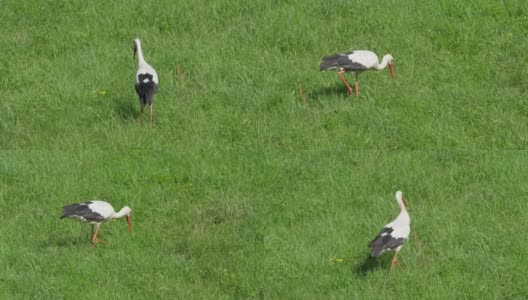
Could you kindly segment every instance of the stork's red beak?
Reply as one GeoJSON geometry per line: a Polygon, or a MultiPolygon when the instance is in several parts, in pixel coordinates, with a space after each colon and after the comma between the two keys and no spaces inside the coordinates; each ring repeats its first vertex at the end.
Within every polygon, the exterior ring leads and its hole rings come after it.
{"type": "Polygon", "coordinates": [[[392,63],[389,64],[389,69],[392,79],[394,79],[394,67],[392,63]]]}
{"type": "Polygon", "coordinates": [[[130,233],[131,231],[131,217],[132,216],[128,215],[127,214],[126,219],[128,225],[128,229],[130,233]]]}

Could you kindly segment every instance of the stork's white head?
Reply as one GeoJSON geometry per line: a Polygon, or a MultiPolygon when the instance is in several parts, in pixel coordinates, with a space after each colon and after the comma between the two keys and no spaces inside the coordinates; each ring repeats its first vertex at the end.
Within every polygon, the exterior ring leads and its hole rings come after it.
{"type": "Polygon", "coordinates": [[[131,208],[127,206],[126,206],[122,208],[120,212],[124,215],[130,215],[131,213],[131,208]]]}
{"type": "Polygon", "coordinates": [[[384,56],[384,59],[386,59],[388,64],[390,73],[392,78],[394,79],[394,73],[393,58],[391,54],[388,54],[384,56]]]}
{"type": "Polygon", "coordinates": [[[397,191],[396,194],[396,198],[398,202],[400,205],[400,207],[406,208],[407,205],[403,196],[403,193],[401,191],[397,191]]]}
{"type": "Polygon", "coordinates": [[[119,213],[122,215],[125,215],[128,226],[129,233],[131,230],[131,209],[127,206],[126,206],[122,208],[119,213]]]}

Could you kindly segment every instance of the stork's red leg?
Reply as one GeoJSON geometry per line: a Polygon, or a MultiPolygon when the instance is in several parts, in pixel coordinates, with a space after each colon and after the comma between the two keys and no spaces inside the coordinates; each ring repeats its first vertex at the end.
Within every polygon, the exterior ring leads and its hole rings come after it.
{"type": "Polygon", "coordinates": [[[395,260],[395,264],[399,267],[401,267],[401,266],[398,260],[396,258],[395,260]]]}
{"type": "MultiPolygon", "coordinates": [[[[96,241],[102,244],[103,242],[104,244],[104,241],[99,239],[97,239],[97,234],[100,226],[99,225],[100,224],[95,225],[95,233],[94,231],[91,239],[91,242],[93,248],[96,241]]],[[[92,232],[93,230],[93,224],[92,226],[92,232]]]]}
{"type": "Polygon", "coordinates": [[[93,243],[94,231],[94,226],[96,226],[92,224],[91,227],[91,237],[92,245],[93,247],[93,243]]]}
{"type": "Polygon", "coordinates": [[[348,95],[352,95],[352,89],[348,83],[344,78],[342,75],[342,74],[346,71],[342,70],[338,72],[338,75],[341,80],[346,86],[348,90],[348,95]]]}
{"type": "Polygon", "coordinates": [[[96,237],[98,230],[99,226],[96,226],[95,232],[94,229],[94,225],[92,225],[92,235],[91,239],[92,249],[94,246],[94,242],[95,244],[96,237]]]}
{"type": "Polygon", "coordinates": [[[152,127],[153,115],[153,107],[152,103],[150,104],[149,105],[149,123],[150,127],[152,127]]]}
{"type": "Polygon", "coordinates": [[[358,78],[358,74],[356,74],[356,83],[355,85],[356,97],[359,97],[359,85],[358,78]]]}
{"type": "Polygon", "coordinates": [[[399,261],[398,263],[397,256],[398,252],[395,252],[393,259],[392,258],[391,264],[388,271],[390,273],[394,265],[394,264],[398,264],[399,267],[399,261]]]}
{"type": "Polygon", "coordinates": [[[143,119],[144,109],[144,105],[141,99],[140,98],[141,108],[141,124],[143,127],[143,119]]]}

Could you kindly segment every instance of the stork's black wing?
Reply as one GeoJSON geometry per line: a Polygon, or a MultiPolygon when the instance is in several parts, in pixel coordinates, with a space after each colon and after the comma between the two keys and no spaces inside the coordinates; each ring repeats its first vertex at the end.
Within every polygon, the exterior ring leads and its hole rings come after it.
{"type": "Polygon", "coordinates": [[[348,55],[352,54],[354,52],[347,52],[349,53],[331,55],[331,56],[324,57],[322,62],[320,65],[320,70],[341,69],[348,71],[363,71],[367,69],[365,66],[357,62],[355,62],[349,59],[348,55]]]}
{"type": "Polygon", "coordinates": [[[88,201],[86,202],[78,203],[67,205],[63,207],[63,213],[61,219],[66,217],[71,218],[81,218],[85,219],[89,221],[101,222],[105,220],[103,216],[91,210],[89,206],[92,202],[88,201]]]}
{"type": "Polygon", "coordinates": [[[375,239],[370,242],[369,247],[373,249],[370,257],[376,257],[385,251],[390,249],[394,249],[400,246],[405,242],[406,238],[396,238],[391,235],[394,229],[390,227],[384,227],[375,238],[375,239]]]}

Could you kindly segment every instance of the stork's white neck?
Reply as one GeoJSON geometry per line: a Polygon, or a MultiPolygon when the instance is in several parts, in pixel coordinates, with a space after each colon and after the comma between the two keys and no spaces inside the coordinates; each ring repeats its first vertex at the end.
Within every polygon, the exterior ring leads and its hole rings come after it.
{"type": "Polygon", "coordinates": [[[396,194],[396,199],[399,205],[401,211],[406,211],[405,203],[403,201],[403,197],[401,192],[399,190],[396,194]]]}
{"type": "Polygon", "coordinates": [[[136,39],[135,41],[136,45],[138,60],[139,64],[144,64],[146,63],[142,52],[141,43],[139,39],[136,39]]]}
{"type": "Polygon", "coordinates": [[[126,207],[124,207],[118,212],[113,214],[112,219],[117,219],[122,217],[130,213],[130,208],[126,207]]]}
{"type": "Polygon", "coordinates": [[[399,215],[398,216],[396,220],[405,224],[410,224],[411,222],[410,217],[406,209],[404,208],[402,208],[399,215]]]}
{"type": "Polygon", "coordinates": [[[398,203],[401,211],[405,211],[405,212],[407,211],[405,206],[403,202],[403,200],[402,202],[399,198],[398,203]]]}
{"type": "Polygon", "coordinates": [[[388,64],[391,57],[390,55],[385,55],[382,59],[382,60],[381,64],[379,64],[375,67],[377,70],[381,70],[387,67],[388,64]]]}

